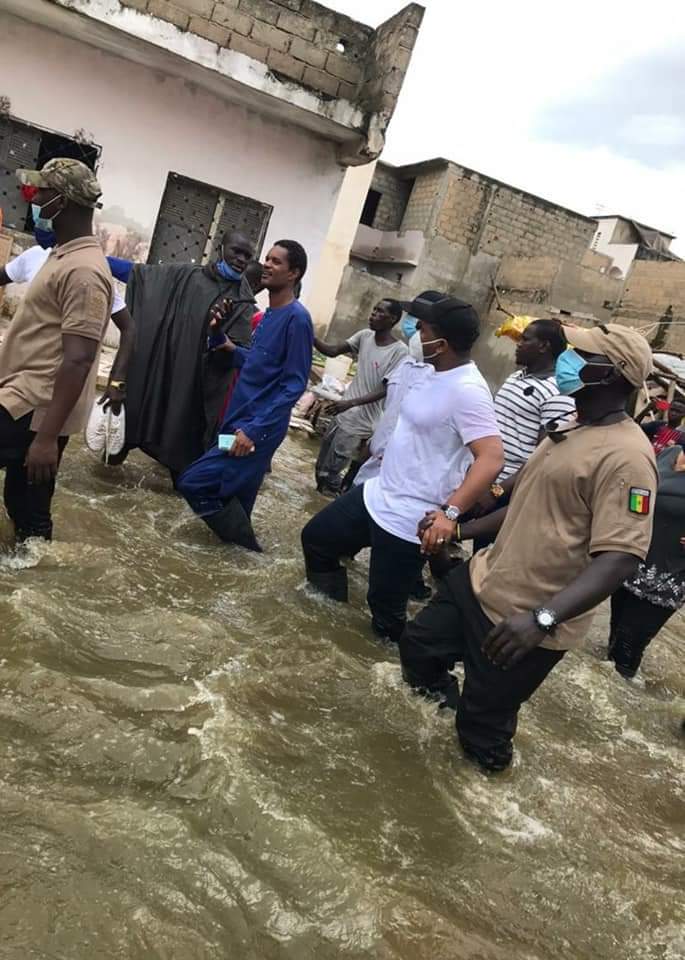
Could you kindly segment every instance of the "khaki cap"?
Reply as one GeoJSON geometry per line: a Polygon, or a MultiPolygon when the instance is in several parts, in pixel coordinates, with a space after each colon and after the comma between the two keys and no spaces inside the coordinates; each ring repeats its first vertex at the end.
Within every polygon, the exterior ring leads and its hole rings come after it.
{"type": "Polygon", "coordinates": [[[563,327],[566,338],[570,346],[588,353],[606,356],[621,372],[625,379],[636,387],[640,387],[651,373],[653,369],[653,361],[651,349],[645,337],[632,328],[617,324],[603,324],[592,328],[583,328],[567,325],[563,327]]]}
{"type": "Polygon", "coordinates": [[[83,162],[69,158],[56,158],[47,162],[41,170],[32,170],[20,169],[15,172],[20,183],[40,188],[52,188],[56,189],[69,200],[79,205],[93,208],[99,205],[97,201],[103,192],[93,171],[83,162]]]}

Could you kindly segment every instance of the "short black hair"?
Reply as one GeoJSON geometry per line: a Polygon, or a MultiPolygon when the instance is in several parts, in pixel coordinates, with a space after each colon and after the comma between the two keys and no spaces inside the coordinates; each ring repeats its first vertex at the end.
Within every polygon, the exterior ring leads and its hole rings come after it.
{"type": "Polygon", "coordinates": [[[403,311],[402,305],[398,300],[390,298],[383,298],[379,302],[388,304],[388,311],[396,324],[401,318],[403,311]]]}
{"type": "Polygon", "coordinates": [[[548,343],[550,351],[555,359],[559,357],[567,348],[567,342],[560,321],[553,319],[541,318],[533,321],[530,325],[535,327],[535,332],[538,339],[548,343]]]}
{"type": "Polygon", "coordinates": [[[278,246],[283,248],[287,251],[288,257],[288,264],[291,270],[296,270],[300,273],[298,279],[301,281],[306,272],[308,264],[308,260],[306,252],[303,246],[296,240],[276,240],[271,246],[278,246]]]}
{"type": "Polygon", "coordinates": [[[471,304],[456,298],[449,298],[450,307],[434,319],[426,322],[444,338],[452,349],[458,352],[464,352],[470,350],[480,335],[480,322],[478,314],[471,304]]]}

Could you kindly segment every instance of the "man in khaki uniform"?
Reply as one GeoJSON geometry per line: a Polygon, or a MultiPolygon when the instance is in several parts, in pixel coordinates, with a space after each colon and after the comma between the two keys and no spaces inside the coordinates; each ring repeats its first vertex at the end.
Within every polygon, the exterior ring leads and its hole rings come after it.
{"type": "MultiPolygon", "coordinates": [[[[643,383],[651,369],[651,352],[646,340],[634,330],[612,324],[592,329],[566,328],[566,338],[571,347],[558,358],[556,374],[560,392],[575,396],[578,420],[553,427],[520,472],[509,507],[455,528],[455,540],[497,533],[495,544],[476,553],[469,564],[456,567],[441,581],[436,597],[407,627],[399,646],[405,679],[415,688],[456,708],[456,730],[466,755],[488,770],[503,770],[510,762],[519,706],[528,699],[567,650],[583,646],[595,607],[614,592],[646,556],[652,536],[652,508],[657,486],[656,465],[649,441],[625,411],[630,394],[643,383]],[[448,672],[457,660],[464,662],[465,680],[461,697],[455,678],[448,672]]],[[[433,516],[428,515],[422,525],[430,526],[433,516]]]]}
{"type": "Polygon", "coordinates": [[[39,188],[32,207],[33,219],[55,232],[57,244],[30,285],[0,348],[0,465],[6,469],[4,500],[19,541],[32,536],[52,538],[51,503],[60,459],[69,435],[83,431],[94,399],[97,366],[96,361],[110,315],[113,296],[111,272],[92,228],[93,211],[102,192],[95,175],[85,164],[72,159],[60,158],[49,161],[41,171],[17,171],[20,181],[39,188]]]}

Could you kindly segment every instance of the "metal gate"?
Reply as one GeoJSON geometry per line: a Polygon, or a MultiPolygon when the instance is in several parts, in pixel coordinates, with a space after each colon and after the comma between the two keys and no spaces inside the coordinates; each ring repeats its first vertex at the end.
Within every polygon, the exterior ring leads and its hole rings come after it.
{"type": "Polygon", "coordinates": [[[148,263],[152,264],[168,262],[203,263],[209,261],[226,231],[238,230],[246,235],[254,244],[256,257],[260,254],[273,207],[260,202],[171,172],[168,177],[150,247],[148,263]]]}
{"type": "Polygon", "coordinates": [[[28,205],[21,193],[19,184],[15,175],[17,169],[27,168],[32,169],[36,167],[39,151],[41,136],[40,131],[3,117],[0,121],[0,205],[2,209],[4,226],[15,230],[24,231],[28,212],[28,205]]]}
{"type": "Polygon", "coordinates": [[[32,231],[33,225],[29,213],[29,205],[22,196],[14,171],[21,168],[41,169],[47,161],[55,157],[69,157],[80,160],[95,170],[100,153],[100,147],[92,143],[75,139],[56,132],[37,127],[12,117],[0,117],[0,206],[2,210],[4,226],[19,231],[32,231]]]}

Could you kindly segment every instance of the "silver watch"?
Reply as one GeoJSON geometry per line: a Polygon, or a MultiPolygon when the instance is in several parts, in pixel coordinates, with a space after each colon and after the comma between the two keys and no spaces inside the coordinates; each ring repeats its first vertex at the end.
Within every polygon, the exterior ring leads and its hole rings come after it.
{"type": "Polygon", "coordinates": [[[553,633],[557,625],[557,616],[553,610],[541,607],[534,610],[533,614],[538,628],[545,633],[549,634],[553,633]]]}
{"type": "Polygon", "coordinates": [[[458,507],[449,504],[445,504],[441,509],[449,521],[455,523],[458,521],[460,515],[460,511],[458,507]]]}

